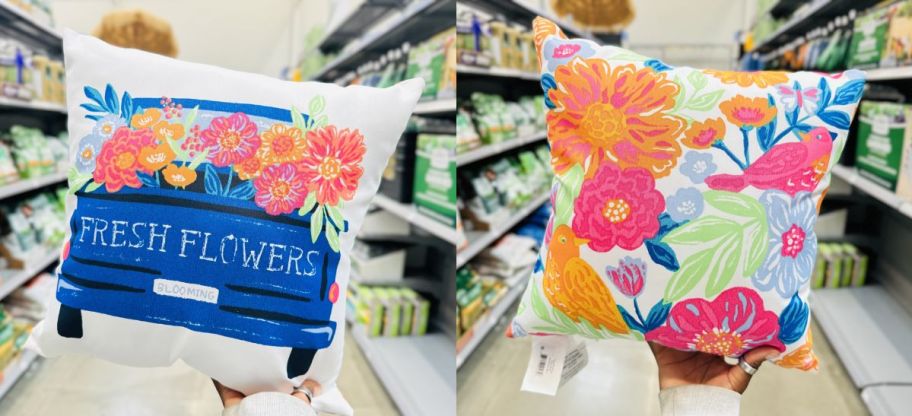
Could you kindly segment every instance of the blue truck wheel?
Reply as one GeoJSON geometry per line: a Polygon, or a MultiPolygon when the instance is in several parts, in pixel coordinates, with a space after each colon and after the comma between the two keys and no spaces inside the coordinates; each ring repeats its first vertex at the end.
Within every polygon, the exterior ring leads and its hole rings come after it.
{"type": "Polygon", "coordinates": [[[287,375],[289,379],[305,374],[309,370],[317,350],[313,349],[292,348],[291,353],[289,356],[287,364],[287,375]]]}
{"type": "Polygon", "coordinates": [[[58,316],[57,325],[57,331],[60,336],[67,338],[83,338],[83,331],[81,310],[65,305],[61,304],[58,316]]]}

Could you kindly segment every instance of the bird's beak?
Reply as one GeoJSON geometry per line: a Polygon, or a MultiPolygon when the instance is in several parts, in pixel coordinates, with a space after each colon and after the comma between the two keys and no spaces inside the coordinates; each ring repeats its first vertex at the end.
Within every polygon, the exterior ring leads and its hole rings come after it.
{"type": "Polygon", "coordinates": [[[580,245],[588,244],[590,241],[590,239],[580,238],[575,238],[574,241],[577,246],[582,246],[580,245]]]}

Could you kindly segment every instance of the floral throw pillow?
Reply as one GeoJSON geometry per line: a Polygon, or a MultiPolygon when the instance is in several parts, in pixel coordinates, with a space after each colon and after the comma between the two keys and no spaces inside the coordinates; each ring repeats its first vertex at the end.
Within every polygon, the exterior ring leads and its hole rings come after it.
{"type": "Polygon", "coordinates": [[[865,83],[859,71],[837,73],[734,72],[674,67],[614,46],[602,46],[586,40],[567,39],[553,23],[539,17],[535,22],[535,40],[540,60],[555,181],[552,191],[553,212],[537,264],[512,326],[513,336],[560,334],[600,339],[618,337],[655,342],[676,349],[737,357],[758,346],[772,346],[782,352],[775,360],[779,365],[808,370],[816,367],[809,330],[809,281],[818,247],[814,227],[820,204],[830,181],[830,168],[838,160],[865,83]]]}
{"type": "Polygon", "coordinates": [[[67,32],[64,40],[67,74],[71,166],[67,202],[69,228],[61,256],[56,297],[46,319],[35,328],[30,344],[45,356],[80,353],[134,366],[167,366],[180,359],[233,389],[249,394],[260,391],[289,391],[306,378],[318,380],[328,391],[314,402],[320,410],[350,414],[351,409],[333,388],[341,364],[349,253],[387,161],[422,90],[424,82],[414,79],[386,89],[289,82],[175,60],[139,51],[113,47],[89,37],[67,32]]]}

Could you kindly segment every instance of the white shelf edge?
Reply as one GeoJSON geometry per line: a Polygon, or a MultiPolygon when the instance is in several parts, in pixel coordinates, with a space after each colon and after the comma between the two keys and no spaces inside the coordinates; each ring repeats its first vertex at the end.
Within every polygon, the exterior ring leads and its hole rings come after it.
{"type": "Polygon", "coordinates": [[[462,251],[457,252],[457,269],[463,266],[487,247],[540,207],[550,199],[550,193],[546,192],[537,197],[530,203],[514,214],[506,221],[499,226],[485,233],[482,237],[470,242],[462,251]]]}
{"type": "Polygon", "coordinates": [[[508,140],[503,142],[483,146],[458,155],[456,157],[457,166],[461,166],[479,160],[531,143],[546,139],[548,133],[544,132],[537,132],[526,136],[508,140]]]}
{"type": "Polygon", "coordinates": [[[912,201],[908,201],[901,198],[893,192],[864,177],[859,174],[857,169],[838,164],[834,164],[832,172],[837,176],[851,185],[861,190],[907,217],[912,218],[912,201]]]}
{"type": "Polygon", "coordinates": [[[451,112],[456,112],[456,107],[457,105],[456,98],[449,98],[447,99],[440,99],[420,102],[414,107],[413,114],[417,115],[424,114],[430,114],[451,112]]]}
{"type": "Polygon", "coordinates": [[[759,50],[771,42],[784,33],[791,30],[793,27],[817,13],[824,7],[829,4],[832,0],[822,0],[817,2],[817,4],[812,6],[812,9],[807,11],[801,16],[796,18],[794,17],[782,25],[769,36],[755,46],[750,52],[754,52],[759,50]]]}
{"type": "Polygon", "coordinates": [[[20,356],[9,363],[6,368],[2,369],[2,381],[0,381],[0,399],[4,398],[19,379],[24,375],[31,365],[38,358],[38,354],[31,350],[25,349],[21,351],[20,356]]]}
{"type": "Polygon", "coordinates": [[[478,67],[463,64],[459,64],[457,67],[457,74],[474,74],[495,77],[512,78],[526,80],[540,80],[540,75],[539,74],[512,69],[493,67],[488,68],[478,67]]]}
{"type": "Polygon", "coordinates": [[[6,9],[28,24],[37,28],[51,36],[56,43],[62,43],[62,35],[55,29],[43,23],[39,22],[18,7],[11,5],[8,1],[0,0],[0,8],[6,9]]]}
{"type": "Polygon", "coordinates": [[[0,107],[6,107],[55,112],[64,114],[68,113],[66,107],[62,105],[38,100],[31,101],[19,100],[0,96],[0,107]]]}
{"type": "Polygon", "coordinates": [[[49,248],[44,246],[40,246],[33,249],[36,252],[26,255],[24,269],[8,269],[0,271],[0,300],[6,297],[25,282],[33,278],[40,272],[51,265],[58,260],[59,254],[57,248],[49,248]]]}
{"type": "Polygon", "coordinates": [[[374,198],[373,203],[380,207],[429,232],[435,236],[455,245],[458,239],[455,229],[437,221],[419,212],[413,204],[404,204],[394,200],[382,194],[377,194],[374,198]]]}
{"type": "Polygon", "coordinates": [[[894,80],[901,79],[907,79],[912,78],[912,66],[902,66],[904,67],[886,68],[880,68],[865,70],[866,74],[866,80],[869,81],[894,80]]]}
{"type": "Polygon", "coordinates": [[[514,286],[510,287],[505,295],[488,313],[485,317],[475,323],[472,330],[471,339],[461,350],[457,352],[456,361],[457,370],[460,368],[497,324],[501,318],[515,301],[521,296],[527,286],[531,271],[529,268],[524,268],[520,273],[526,275],[520,278],[514,286]]]}
{"type": "Polygon", "coordinates": [[[62,172],[56,173],[36,178],[23,179],[0,186],[0,199],[2,199],[17,195],[52,184],[65,181],[67,178],[66,173],[62,172]]]}

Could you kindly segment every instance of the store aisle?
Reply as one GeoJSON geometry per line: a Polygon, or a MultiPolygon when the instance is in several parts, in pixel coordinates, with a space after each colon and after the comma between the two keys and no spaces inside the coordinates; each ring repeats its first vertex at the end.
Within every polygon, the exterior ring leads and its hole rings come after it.
{"type": "MultiPolygon", "coordinates": [[[[510,340],[502,336],[507,321],[503,320],[458,372],[458,415],[497,415],[501,414],[548,415],[559,413],[585,414],[658,415],[658,384],[654,361],[646,344],[621,340],[589,344],[589,366],[561,388],[557,398],[519,391],[529,356],[530,342],[523,340],[510,340]],[[613,378],[608,374],[624,375],[613,378]]],[[[803,415],[854,416],[869,414],[856,390],[820,328],[814,323],[814,349],[821,361],[819,373],[814,374],[765,365],[752,382],[742,401],[742,416],[779,415],[790,414],[803,415]]],[[[513,316],[513,310],[504,315],[513,316]]]]}
{"type": "MultiPolygon", "coordinates": [[[[180,362],[169,368],[135,368],[118,365],[92,358],[77,356],[68,356],[55,359],[40,360],[14,387],[0,403],[0,415],[43,415],[102,416],[219,415],[222,407],[209,378],[180,362]]],[[[358,416],[384,416],[397,414],[394,406],[352,338],[346,333],[346,349],[339,384],[352,406],[358,409],[358,416]]]]}

